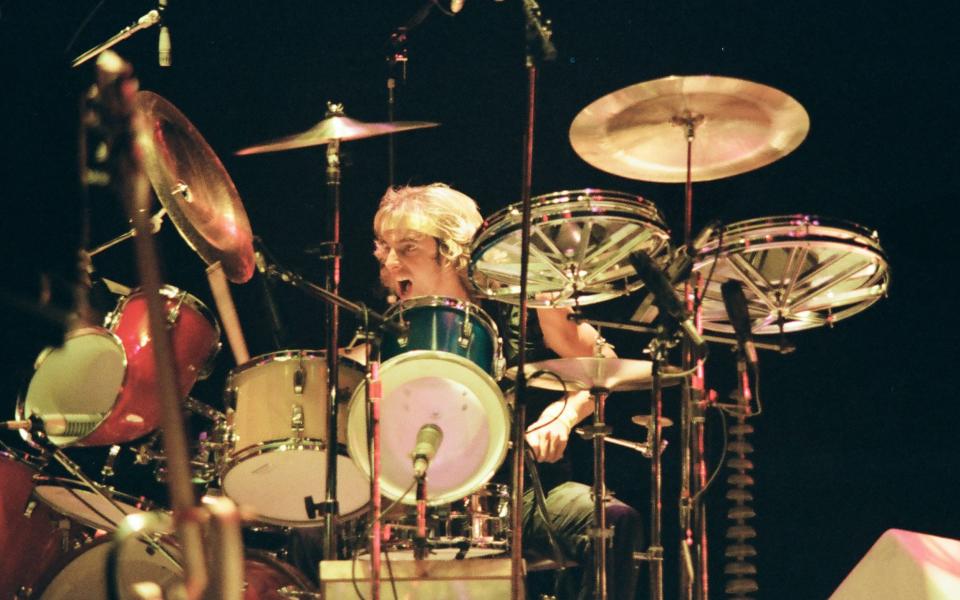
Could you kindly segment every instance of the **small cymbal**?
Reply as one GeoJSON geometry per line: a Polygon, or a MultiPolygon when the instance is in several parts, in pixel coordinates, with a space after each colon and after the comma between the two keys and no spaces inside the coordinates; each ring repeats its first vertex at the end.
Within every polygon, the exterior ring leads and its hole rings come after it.
{"type": "MultiPolygon", "coordinates": [[[[649,428],[652,422],[652,416],[648,414],[638,414],[630,418],[633,423],[642,427],[649,428]]],[[[661,416],[660,420],[661,428],[667,428],[673,426],[674,422],[670,418],[661,416]]]]}
{"type": "Polygon", "coordinates": [[[331,104],[325,118],[306,131],[276,139],[242,149],[236,152],[237,155],[249,155],[265,153],[323,145],[335,140],[348,141],[417,129],[437,127],[440,123],[416,121],[401,121],[374,123],[366,123],[347,117],[343,112],[342,106],[331,104]]]}
{"type": "MultiPolygon", "coordinates": [[[[610,391],[629,391],[650,389],[652,385],[652,362],[644,360],[599,357],[571,357],[545,360],[526,364],[527,382],[530,387],[555,391],[573,391],[599,389],[610,391]],[[532,376],[539,371],[556,374],[560,379],[551,375],[542,373],[534,377],[532,376]]],[[[680,384],[682,377],[672,377],[682,370],[677,367],[667,366],[662,381],[665,386],[680,384]]],[[[516,379],[517,368],[513,367],[507,371],[506,377],[516,379]]]]}
{"type": "Polygon", "coordinates": [[[150,129],[150,136],[142,136],[138,141],[143,152],[144,167],[158,198],[187,244],[196,251],[207,264],[221,263],[228,278],[235,283],[244,283],[252,277],[254,266],[254,254],[250,224],[236,188],[219,159],[194,126],[174,105],[152,91],[138,91],[136,99],[137,108],[144,116],[150,129]]]}
{"type": "Polygon", "coordinates": [[[691,172],[693,181],[709,181],[747,172],[768,164],[790,153],[804,140],[809,129],[809,118],[804,108],[789,95],[768,86],[744,80],[714,76],[671,76],[629,86],[602,97],[584,108],[573,120],[569,134],[572,147],[586,162],[601,170],[632,179],[657,182],[686,182],[688,129],[693,128],[691,172]]]}

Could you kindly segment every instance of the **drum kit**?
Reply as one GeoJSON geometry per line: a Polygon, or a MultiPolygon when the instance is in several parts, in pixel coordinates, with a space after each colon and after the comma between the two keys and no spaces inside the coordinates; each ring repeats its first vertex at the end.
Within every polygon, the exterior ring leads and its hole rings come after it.
{"type": "MultiPolygon", "coordinates": [[[[499,384],[506,375],[501,338],[493,319],[473,303],[442,297],[418,297],[398,303],[381,316],[321,290],[316,295],[390,327],[380,328],[379,386],[372,384],[363,362],[335,353],[337,391],[345,398],[331,434],[328,390],[331,356],[324,350],[284,349],[239,361],[227,378],[222,410],[188,396],[194,385],[209,373],[220,348],[221,319],[189,292],[166,286],[161,290],[176,366],[176,391],[187,409],[210,420],[193,465],[208,494],[222,494],[242,505],[255,525],[288,529],[317,526],[318,502],[328,493],[327,466],[335,456],[337,509],[341,521],[363,519],[372,495],[368,397],[380,391],[379,493],[398,504],[413,505],[411,452],[425,423],[439,426],[444,436],[428,467],[432,559],[500,555],[509,552],[509,492],[489,482],[507,454],[511,411],[499,384]]],[[[770,216],[717,226],[692,243],[692,184],[749,172],[786,156],[802,142],[810,125],[805,109],[790,96],[761,84],[723,77],[667,77],[626,87],[589,104],[573,121],[569,136],[576,153],[596,168],[633,180],[687,183],[684,246],[674,248],[666,220],[652,201],[632,194],[588,188],[532,197],[527,293],[530,307],[576,307],[599,303],[651,288],[630,257],[639,253],[649,257],[683,299],[692,285],[698,326],[718,340],[731,340],[735,329],[721,287],[737,281],[745,293],[751,334],[781,334],[832,324],[866,309],[886,293],[890,272],[876,232],[851,222],[809,215],[770,216]]],[[[16,419],[46,432],[21,431],[31,449],[0,451],[3,547],[31,547],[31,554],[6,552],[0,558],[0,598],[69,598],[79,589],[104,589],[107,546],[97,532],[115,532],[125,515],[151,509],[147,502],[86,474],[67,455],[75,449],[112,447],[111,455],[139,448],[147,463],[164,457],[137,444],[160,427],[157,375],[142,289],[126,291],[102,324],[72,330],[62,346],[42,352],[17,404],[16,419]],[[50,455],[70,473],[68,478],[50,476],[50,455]]],[[[152,133],[140,140],[144,169],[164,210],[188,245],[208,264],[220,263],[229,280],[240,285],[251,279],[257,260],[249,221],[229,174],[189,120],[159,94],[139,91],[136,102],[152,133]]],[[[689,382],[690,364],[676,369],[654,361],[593,357],[548,360],[526,368],[554,374],[529,378],[527,385],[555,390],[589,390],[596,398],[594,424],[584,430],[595,441],[595,499],[599,507],[607,496],[603,483],[603,404],[607,394],[689,382]]],[[[513,204],[489,216],[472,243],[469,276],[480,296],[511,304],[521,303],[522,206],[513,204]]],[[[248,147],[240,155],[327,145],[437,125],[425,122],[363,123],[338,110],[305,132],[248,147]]],[[[169,536],[124,545],[119,558],[123,580],[166,582],[180,576],[177,542],[169,536]]],[[[247,598],[313,597],[313,584],[275,556],[259,552],[246,555],[247,598]]],[[[393,534],[384,547],[399,556],[412,557],[410,511],[382,518],[393,534]]],[[[321,288],[274,264],[267,264],[265,273],[308,292],[321,288]]],[[[660,407],[645,422],[651,433],[647,448],[662,448],[660,407]]],[[[658,471],[659,452],[648,452],[658,471]]]]}

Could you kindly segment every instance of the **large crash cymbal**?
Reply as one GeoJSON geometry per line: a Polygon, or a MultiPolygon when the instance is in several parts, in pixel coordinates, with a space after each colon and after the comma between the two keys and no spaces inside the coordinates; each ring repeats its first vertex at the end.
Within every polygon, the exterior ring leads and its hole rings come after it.
{"type": "Polygon", "coordinates": [[[672,76],[628,86],[598,99],[582,110],[574,119],[569,132],[572,147],[586,162],[601,170],[632,179],[657,182],[686,182],[688,125],[693,127],[691,170],[692,181],[708,181],[744,173],[771,163],[793,151],[804,139],[809,129],[809,118],[804,108],[792,97],[772,87],[744,80],[714,76],[672,76]]]}
{"type": "Polygon", "coordinates": [[[139,91],[136,100],[137,108],[146,118],[151,134],[139,140],[145,169],[159,200],[182,236],[207,264],[221,263],[228,278],[235,283],[244,283],[252,277],[254,266],[254,255],[251,226],[235,186],[221,162],[193,124],[171,103],[153,92],[139,91]]]}
{"type": "Polygon", "coordinates": [[[316,146],[327,144],[335,140],[348,141],[411,130],[436,127],[440,123],[416,121],[402,121],[375,123],[367,123],[355,120],[343,114],[342,106],[331,104],[325,118],[306,131],[245,148],[236,152],[237,155],[250,155],[316,146]]]}

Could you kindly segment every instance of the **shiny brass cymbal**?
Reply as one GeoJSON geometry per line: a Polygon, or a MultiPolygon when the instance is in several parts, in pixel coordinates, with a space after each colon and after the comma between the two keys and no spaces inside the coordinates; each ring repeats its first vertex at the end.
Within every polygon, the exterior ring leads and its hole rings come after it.
{"type": "Polygon", "coordinates": [[[772,87],[744,80],[715,76],[671,76],[629,86],[609,94],[588,105],[573,120],[569,134],[572,147],[586,162],[601,170],[632,179],[657,182],[686,182],[687,156],[687,136],[692,132],[691,174],[693,181],[708,181],[744,173],[771,163],[793,151],[806,137],[810,123],[806,110],[792,97],[772,87]]]}
{"type": "MultiPolygon", "coordinates": [[[[573,391],[599,389],[610,391],[630,391],[651,389],[653,381],[651,361],[633,359],[598,357],[568,357],[545,360],[526,364],[527,386],[554,391],[573,391]]],[[[677,367],[666,365],[662,380],[664,386],[678,385],[683,378],[674,376],[683,371],[677,367]]],[[[517,367],[512,367],[506,371],[506,376],[511,379],[516,379],[517,367]]]]}
{"type": "Polygon", "coordinates": [[[344,114],[340,105],[330,104],[326,117],[311,128],[303,132],[276,139],[242,149],[236,152],[237,155],[249,155],[265,153],[323,145],[335,140],[348,141],[411,130],[436,127],[440,123],[416,121],[402,121],[375,123],[366,123],[352,119],[344,114]]]}
{"type": "Polygon", "coordinates": [[[221,162],[196,128],[173,104],[153,92],[139,91],[136,98],[136,107],[144,116],[151,134],[137,139],[143,153],[144,167],[158,198],[187,244],[198,253],[207,264],[221,263],[229,280],[235,283],[244,283],[252,277],[255,264],[251,227],[237,190],[221,162]]]}

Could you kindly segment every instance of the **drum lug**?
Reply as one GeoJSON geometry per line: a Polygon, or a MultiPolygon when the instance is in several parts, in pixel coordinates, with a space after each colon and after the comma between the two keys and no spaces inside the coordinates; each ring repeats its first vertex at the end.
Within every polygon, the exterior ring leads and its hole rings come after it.
{"type": "Polygon", "coordinates": [[[296,404],[292,405],[291,424],[291,428],[294,433],[297,440],[299,441],[303,439],[305,426],[304,414],[302,405],[296,404]]]}
{"type": "Polygon", "coordinates": [[[23,512],[23,516],[28,519],[31,518],[32,514],[37,506],[37,501],[31,498],[27,503],[23,512]]]}
{"type": "Polygon", "coordinates": [[[178,321],[182,305],[186,297],[187,293],[184,291],[180,291],[176,297],[176,304],[168,311],[167,320],[168,326],[173,326],[178,321]]]}
{"type": "Polygon", "coordinates": [[[115,444],[110,447],[107,457],[101,470],[101,477],[105,479],[112,477],[115,475],[114,465],[117,457],[122,447],[115,444]]]}
{"type": "Polygon", "coordinates": [[[304,392],[306,376],[306,372],[301,363],[298,367],[294,373],[294,393],[297,395],[302,395],[304,392]]]}
{"type": "Polygon", "coordinates": [[[493,374],[495,381],[500,381],[504,376],[506,369],[506,360],[503,354],[503,342],[502,337],[497,337],[497,342],[493,366],[494,372],[493,374]]]}
{"type": "Polygon", "coordinates": [[[473,324],[467,319],[465,319],[461,328],[460,335],[458,338],[458,345],[464,350],[468,349],[472,340],[473,330],[473,324]]]}

